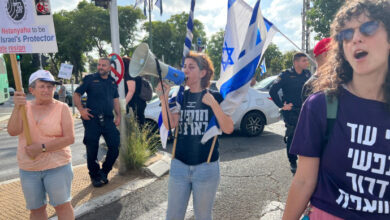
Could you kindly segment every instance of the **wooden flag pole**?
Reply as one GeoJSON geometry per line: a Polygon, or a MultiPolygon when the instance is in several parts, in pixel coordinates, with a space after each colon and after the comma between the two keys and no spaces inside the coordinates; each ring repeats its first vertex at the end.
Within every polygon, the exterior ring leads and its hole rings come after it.
{"type": "Polygon", "coordinates": [[[214,136],[211,148],[210,149],[209,155],[208,156],[207,163],[210,163],[211,157],[214,150],[214,149],[218,135],[214,136]]]}
{"type": "MultiPolygon", "coordinates": [[[[18,68],[18,66],[15,54],[10,54],[12,68],[14,80],[15,81],[16,91],[23,91],[22,83],[18,68]]],[[[27,143],[27,147],[28,146],[32,144],[32,142],[31,136],[28,124],[26,110],[24,105],[22,106],[20,106],[21,114],[22,114],[23,128],[24,130],[27,143]]]]}
{"type": "Polygon", "coordinates": [[[175,157],[175,154],[177,141],[179,126],[177,126],[175,130],[175,134],[173,146],[172,153],[172,159],[176,158],[175,157]]]}

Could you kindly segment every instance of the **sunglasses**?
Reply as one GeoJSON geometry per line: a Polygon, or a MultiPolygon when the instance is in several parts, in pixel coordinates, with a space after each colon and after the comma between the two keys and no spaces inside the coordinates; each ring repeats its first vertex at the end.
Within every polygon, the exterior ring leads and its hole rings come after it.
{"type": "MultiPolygon", "coordinates": [[[[365,36],[371,36],[375,34],[379,27],[379,22],[377,21],[369,21],[367,22],[362,24],[359,28],[360,33],[361,33],[365,36]]],[[[346,41],[350,41],[353,38],[354,34],[356,28],[349,28],[341,31],[336,35],[336,40],[340,42],[346,41]]]]}

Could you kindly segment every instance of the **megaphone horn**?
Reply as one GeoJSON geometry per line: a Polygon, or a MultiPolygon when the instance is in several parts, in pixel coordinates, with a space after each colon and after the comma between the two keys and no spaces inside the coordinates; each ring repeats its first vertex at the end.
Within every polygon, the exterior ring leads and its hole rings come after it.
{"type": "MultiPolygon", "coordinates": [[[[148,45],[145,43],[143,43],[138,46],[134,52],[130,64],[129,69],[129,73],[134,79],[134,77],[147,75],[155,77],[159,77],[155,55],[150,51],[148,45]]],[[[160,66],[162,79],[166,81],[170,84],[174,84],[179,85],[183,84],[185,79],[185,75],[183,72],[160,61],[158,61],[160,66]]]]}

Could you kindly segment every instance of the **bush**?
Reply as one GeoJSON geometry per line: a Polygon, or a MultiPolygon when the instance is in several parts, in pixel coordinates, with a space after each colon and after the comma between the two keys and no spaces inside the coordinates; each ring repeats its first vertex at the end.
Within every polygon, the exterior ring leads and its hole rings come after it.
{"type": "Polygon", "coordinates": [[[152,155],[156,152],[159,145],[159,137],[157,131],[153,131],[153,129],[147,122],[144,126],[140,127],[134,117],[126,117],[127,135],[127,142],[128,142],[125,146],[120,148],[121,153],[120,154],[123,161],[127,169],[137,169],[141,168],[148,159],[152,155]]]}

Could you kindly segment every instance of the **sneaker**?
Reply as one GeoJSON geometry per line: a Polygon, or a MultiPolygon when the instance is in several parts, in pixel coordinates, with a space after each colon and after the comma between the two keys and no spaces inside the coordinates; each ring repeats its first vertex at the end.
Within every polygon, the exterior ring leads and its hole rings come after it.
{"type": "Polygon", "coordinates": [[[295,163],[290,163],[290,169],[293,175],[296,173],[297,168],[297,164],[295,163]]]}
{"type": "Polygon", "coordinates": [[[103,183],[106,184],[109,182],[108,177],[107,179],[108,174],[107,174],[102,171],[98,172],[100,173],[100,178],[103,183]]]}
{"type": "Polygon", "coordinates": [[[100,187],[104,185],[102,184],[104,184],[100,178],[91,178],[92,185],[95,187],[100,187]]]}

